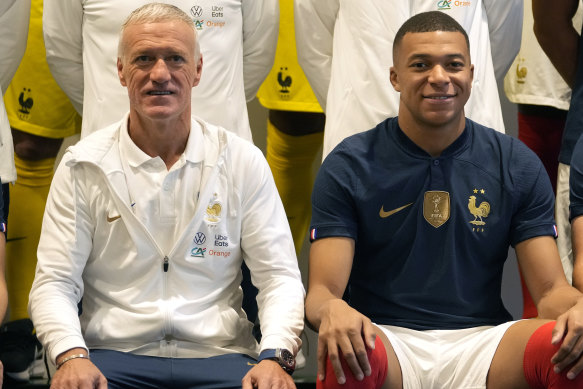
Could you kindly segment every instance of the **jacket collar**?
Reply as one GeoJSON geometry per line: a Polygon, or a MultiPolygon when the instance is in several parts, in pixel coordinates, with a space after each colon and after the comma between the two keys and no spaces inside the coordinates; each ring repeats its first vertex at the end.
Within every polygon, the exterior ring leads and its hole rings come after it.
{"type": "MultiPolygon", "coordinates": [[[[71,156],[68,162],[70,166],[80,163],[91,163],[98,166],[108,175],[117,171],[121,171],[121,165],[119,149],[121,131],[126,131],[129,117],[129,111],[120,121],[93,133],[67,149],[71,156]]],[[[226,146],[226,136],[208,136],[209,128],[208,124],[194,116],[191,121],[191,133],[185,151],[185,156],[188,161],[193,162],[199,162],[204,160],[205,166],[213,166],[216,162],[220,154],[226,146]]],[[[224,131],[220,129],[219,134],[224,131]]]]}

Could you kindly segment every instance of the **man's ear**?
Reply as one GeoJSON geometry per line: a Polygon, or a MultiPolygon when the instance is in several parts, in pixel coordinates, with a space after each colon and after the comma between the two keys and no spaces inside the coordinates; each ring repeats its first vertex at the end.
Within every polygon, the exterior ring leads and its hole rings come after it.
{"type": "Polygon", "coordinates": [[[199,83],[201,78],[203,65],[203,57],[202,53],[199,53],[199,57],[197,62],[196,65],[196,75],[193,79],[193,83],[192,87],[197,86],[199,83]]]}
{"type": "Polygon", "coordinates": [[[390,68],[390,81],[393,87],[397,92],[401,92],[400,87],[399,81],[398,80],[398,76],[394,66],[390,68]]]}
{"type": "Polygon", "coordinates": [[[121,59],[121,58],[118,57],[117,60],[117,66],[118,76],[120,80],[120,82],[122,86],[127,86],[127,84],[125,78],[123,74],[123,63],[121,59]]]}

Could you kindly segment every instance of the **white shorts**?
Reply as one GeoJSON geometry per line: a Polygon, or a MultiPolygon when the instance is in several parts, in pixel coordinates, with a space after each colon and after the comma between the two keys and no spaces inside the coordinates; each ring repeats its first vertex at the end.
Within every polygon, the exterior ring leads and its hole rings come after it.
{"type": "Polygon", "coordinates": [[[494,355],[503,336],[509,327],[517,322],[513,321],[496,326],[486,326],[457,330],[431,330],[421,331],[392,326],[377,325],[382,329],[392,346],[400,363],[403,379],[403,389],[482,389],[486,388],[487,375],[494,355]]]}

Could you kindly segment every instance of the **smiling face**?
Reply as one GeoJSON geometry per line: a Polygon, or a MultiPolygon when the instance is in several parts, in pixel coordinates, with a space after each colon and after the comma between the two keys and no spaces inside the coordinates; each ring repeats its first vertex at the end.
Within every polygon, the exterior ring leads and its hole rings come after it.
{"type": "Polygon", "coordinates": [[[465,125],[464,106],[470,96],[471,86],[473,78],[473,66],[470,61],[469,49],[464,35],[459,32],[433,31],[434,32],[406,33],[399,45],[395,47],[394,64],[390,73],[390,79],[394,89],[400,93],[399,122],[402,126],[413,125],[424,128],[433,127],[458,128],[465,125]]]}
{"type": "Polygon", "coordinates": [[[171,120],[175,118],[190,120],[190,112],[192,88],[199,83],[202,69],[202,57],[195,58],[195,35],[193,29],[182,21],[168,21],[163,22],[128,25],[123,32],[120,57],[117,64],[120,81],[122,85],[127,87],[130,101],[130,111],[142,120],[171,120]]]}

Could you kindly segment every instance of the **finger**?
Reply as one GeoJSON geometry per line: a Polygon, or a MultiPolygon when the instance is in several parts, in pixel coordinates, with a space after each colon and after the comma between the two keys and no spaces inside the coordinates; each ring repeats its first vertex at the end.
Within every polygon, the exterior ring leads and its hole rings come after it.
{"type": "Polygon", "coordinates": [[[98,376],[79,376],[70,374],[61,380],[61,387],[67,388],[86,389],[93,389],[97,387],[99,382],[98,376]]]}
{"type": "Polygon", "coordinates": [[[555,364],[564,364],[570,357],[570,362],[573,362],[574,358],[570,355],[577,344],[580,340],[581,337],[579,333],[574,331],[569,331],[563,339],[558,351],[554,354],[550,361],[555,364]]]}
{"type": "Polygon", "coordinates": [[[248,374],[246,375],[245,375],[242,381],[242,389],[253,389],[253,388],[249,374],[248,374]]]}
{"type": "Polygon", "coordinates": [[[291,389],[296,389],[296,387],[295,383],[291,377],[291,375],[289,379],[286,383],[286,388],[291,389]]]}
{"type": "Polygon", "coordinates": [[[295,388],[295,385],[293,380],[291,376],[288,374],[284,372],[283,375],[276,380],[271,384],[271,388],[276,389],[291,389],[295,388]]]}
{"type": "MultiPolygon", "coordinates": [[[[559,372],[566,368],[573,363],[580,359],[583,352],[583,338],[578,334],[568,334],[564,341],[559,350],[553,357],[551,360],[551,362],[555,363],[555,371],[559,372]]],[[[580,370],[575,370],[577,374],[580,370]]],[[[570,371],[577,366],[575,365],[570,371]]]]}
{"type": "Polygon", "coordinates": [[[551,344],[556,345],[563,339],[564,335],[565,337],[566,327],[566,319],[562,316],[560,316],[557,320],[552,332],[551,344]]]}
{"type": "Polygon", "coordinates": [[[571,348],[568,343],[569,339],[569,335],[566,331],[567,327],[566,318],[562,315],[558,317],[558,318],[552,331],[551,344],[556,345],[561,344],[561,345],[555,354],[551,357],[551,363],[555,364],[554,370],[557,373],[561,371],[561,367],[557,365],[564,360],[565,356],[569,354],[571,348]]]}
{"type": "MultiPolygon", "coordinates": [[[[344,358],[340,353],[340,347],[337,342],[338,341],[331,339],[327,345],[328,359],[332,368],[334,374],[338,383],[342,385],[346,382],[344,371],[342,367],[341,358],[344,358]]],[[[328,370],[330,366],[326,365],[327,370],[326,374],[332,373],[328,370]]]]}
{"type": "Polygon", "coordinates": [[[567,373],[567,378],[572,380],[576,378],[583,369],[583,359],[579,358],[579,360],[571,367],[567,373]]]}
{"type": "Polygon", "coordinates": [[[355,357],[355,363],[357,364],[358,370],[355,370],[351,365],[351,370],[352,370],[356,379],[360,381],[360,380],[364,379],[364,376],[369,376],[371,373],[371,369],[370,364],[368,359],[367,350],[366,338],[363,338],[363,333],[357,334],[351,334],[351,347],[354,353],[355,357]]]}
{"type": "Polygon", "coordinates": [[[318,377],[320,381],[324,381],[326,374],[326,365],[328,354],[328,350],[326,346],[326,342],[324,340],[323,336],[319,336],[318,339],[317,362],[317,371],[318,377]]]}
{"type": "MultiPolygon", "coordinates": [[[[363,327],[363,337],[367,347],[372,350],[375,348],[376,336],[375,328],[370,320],[364,320],[363,327]]],[[[364,350],[364,354],[357,354],[361,368],[366,376],[370,376],[372,373],[372,371],[366,350],[364,350]]]]}
{"type": "Polygon", "coordinates": [[[287,384],[288,388],[292,389],[296,389],[296,386],[294,381],[292,377],[290,376],[288,376],[287,384]]]}
{"type": "MultiPolygon", "coordinates": [[[[295,384],[291,376],[282,369],[279,373],[272,377],[270,383],[269,380],[265,388],[282,389],[295,389],[295,384]]],[[[264,387],[259,387],[261,389],[264,387]]]]}
{"type": "Polygon", "coordinates": [[[341,354],[340,358],[344,359],[350,370],[355,378],[360,381],[360,380],[364,379],[364,373],[361,367],[359,358],[362,358],[362,353],[368,364],[368,360],[366,357],[366,349],[362,337],[359,331],[358,336],[354,333],[349,333],[349,338],[342,339],[339,343],[341,354]]]}
{"type": "Polygon", "coordinates": [[[102,375],[100,375],[98,382],[97,388],[100,389],[107,389],[108,387],[107,379],[102,375]]]}
{"type": "Polygon", "coordinates": [[[363,346],[362,348],[358,347],[355,348],[355,352],[360,370],[362,371],[363,376],[354,376],[359,380],[365,379],[364,378],[364,376],[370,376],[372,371],[368,358],[367,352],[363,342],[363,346]]]}
{"type": "Polygon", "coordinates": [[[373,351],[375,347],[376,337],[375,328],[370,320],[365,320],[363,324],[363,336],[366,342],[368,348],[373,349],[373,351]]]}

